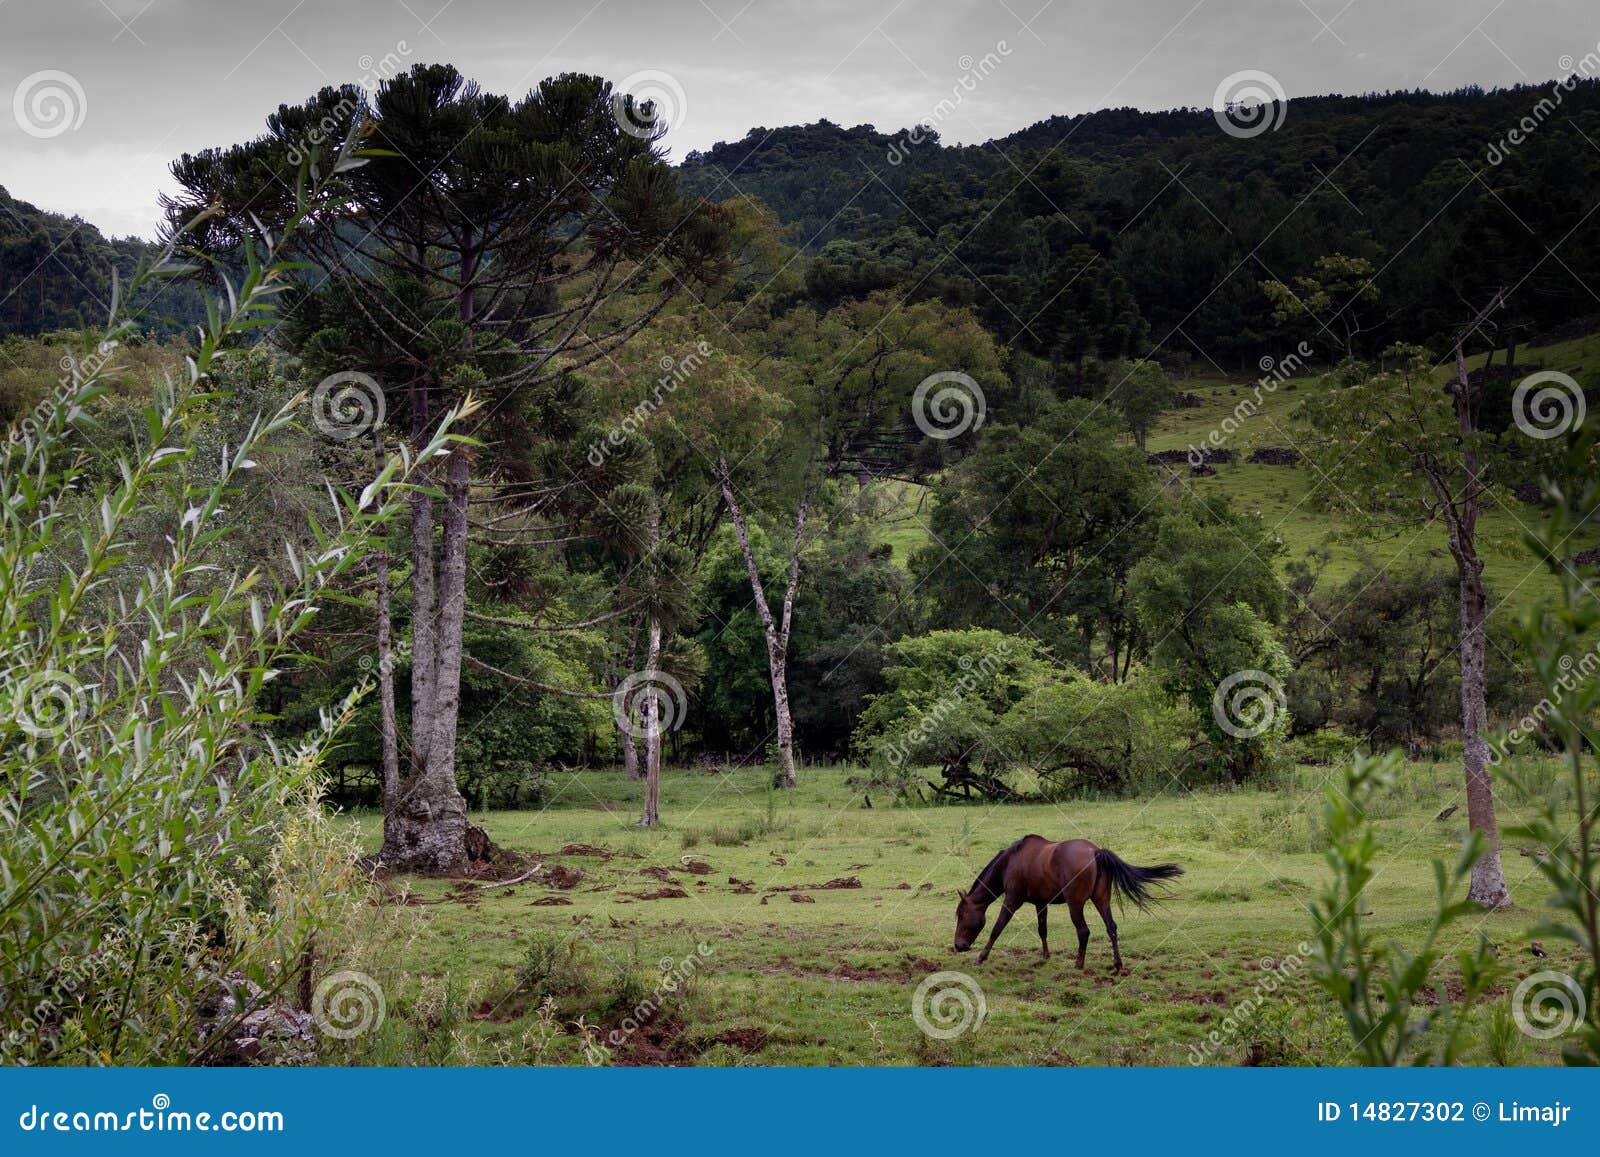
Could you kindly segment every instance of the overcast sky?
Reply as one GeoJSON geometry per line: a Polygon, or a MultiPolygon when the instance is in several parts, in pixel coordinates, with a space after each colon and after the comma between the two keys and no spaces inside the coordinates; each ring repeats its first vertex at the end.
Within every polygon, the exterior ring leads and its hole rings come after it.
{"type": "Polygon", "coordinates": [[[0,183],[20,199],[87,218],[107,232],[149,234],[157,221],[156,194],[170,185],[165,165],[179,153],[253,137],[276,104],[302,100],[323,84],[376,79],[385,67],[446,59],[491,90],[520,94],[545,75],[574,70],[639,81],[663,98],[672,156],[742,136],[750,129],[826,119],[890,130],[927,120],[967,75],[983,73],[936,125],[947,141],[981,142],[1049,116],[1113,106],[1211,106],[1222,79],[1247,69],[1268,73],[1289,96],[1544,81],[1565,73],[1600,41],[1600,5],[1584,0],[0,0],[0,123],[0,183]]]}

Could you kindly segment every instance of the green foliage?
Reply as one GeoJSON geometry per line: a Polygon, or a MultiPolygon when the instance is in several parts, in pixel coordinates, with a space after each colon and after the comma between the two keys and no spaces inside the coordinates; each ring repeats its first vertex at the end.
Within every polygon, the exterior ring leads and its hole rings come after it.
{"type": "MultiPolygon", "coordinates": [[[[117,279],[125,285],[140,266],[161,260],[161,248],[136,238],[106,238],[91,223],[41,209],[12,197],[0,186],[0,339],[12,335],[38,335],[61,330],[76,331],[103,323],[117,294],[117,279]]],[[[140,328],[169,336],[193,326],[205,317],[205,297],[193,283],[147,280],[122,295],[129,314],[136,314],[144,307],[159,304],[160,314],[141,319],[123,335],[123,343],[137,342],[140,328]]]]}
{"type": "Polygon", "coordinates": [[[999,744],[1012,758],[1036,771],[1045,795],[1056,798],[1092,793],[1122,794],[1163,792],[1175,783],[1184,784],[1187,767],[1186,738],[1193,724],[1183,704],[1174,705],[1153,673],[1141,668],[1123,682],[1106,684],[1073,671],[1062,671],[1032,690],[1006,713],[999,725],[999,744]]]}
{"type": "MultiPolygon", "coordinates": [[[[1593,570],[1579,574],[1565,555],[1565,545],[1576,526],[1590,518],[1600,501],[1600,489],[1590,468],[1594,432],[1578,430],[1569,438],[1564,457],[1547,488],[1552,504],[1546,521],[1527,533],[1528,545],[1558,583],[1559,597],[1523,612],[1518,629],[1546,694],[1537,711],[1559,746],[1569,791],[1566,801],[1553,788],[1543,793],[1501,761],[1498,770],[1529,798],[1540,801],[1528,821],[1507,827],[1510,837],[1530,840],[1545,851],[1533,861],[1550,888],[1549,911],[1534,932],[1578,946],[1582,961],[1572,982],[1582,997],[1587,1016],[1573,1024],[1561,1054],[1569,1065],[1600,1065],[1600,854],[1596,818],[1600,803],[1593,769],[1596,746],[1591,722],[1600,703],[1600,657],[1595,650],[1600,634],[1600,608],[1592,592],[1593,570]]],[[[1502,755],[1527,736],[1525,723],[1497,741],[1493,748],[1502,755]]],[[[1535,1018],[1549,1010],[1531,1008],[1535,1018]]],[[[1570,989],[1563,1003],[1574,1004],[1570,989]]]]}
{"type": "Polygon", "coordinates": [[[1195,502],[1164,517],[1150,551],[1134,568],[1128,580],[1129,595],[1151,644],[1151,660],[1172,693],[1187,699],[1218,752],[1229,777],[1237,780],[1264,773],[1275,759],[1278,740],[1288,731],[1288,717],[1278,700],[1290,664],[1271,627],[1284,613],[1285,591],[1270,562],[1282,548],[1255,519],[1237,514],[1226,505],[1195,502]]]}
{"type": "Polygon", "coordinates": [[[1049,407],[1029,427],[988,426],[977,450],[935,482],[930,545],[914,555],[909,566],[929,604],[931,625],[950,628],[981,627],[1013,632],[1023,623],[1056,653],[1087,668],[1102,663],[1114,677],[1126,668],[1138,635],[1127,598],[1129,569],[1149,547],[1160,508],[1155,473],[1125,436],[1115,413],[1080,398],[1049,407]]]}
{"type": "Polygon", "coordinates": [[[900,640],[885,648],[884,691],[872,697],[856,731],[855,746],[880,767],[905,768],[932,764],[950,767],[975,762],[1004,768],[1014,762],[1004,745],[999,723],[1006,713],[1048,677],[1052,669],[1046,655],[1035,641],[984,628],[961,631],[939,631],[900,640]]]}
{"type": "Polygon", "coordinates": [[[1375,875],[1379,846],[1367,813],[1376,797],[1391,786],[1401,762],[1397,753],[1380,758],[1357,756],[1339,783],[1323,789],[1329,881],[1311,904],[1315,950],[1313,966],[1317,982],[1342,1008],[1354,1053],[1364,1065],[1456,1064],[1467,1041],[1471,1010],[1494,981],[1498,966],[1482,934],[1475,949],[1461,949],[1454,958],[1460,973],[1460,995],[1452,999],[1448,982],[1435,974],[1445,956],[1438,943],[1446,927],[1462,916],[1481,915],[1482,908],[1471,899],[1452,899],[1470,875],[1473,864],[1486,849],[1481,833],[1470,832],[1451,867],[1436,859],[1433,863],[1437,898],[1431,921],[1415,951],[1395,942],[1373,943],[1362,917],[1363,892],[1375,875]]]}
{"type": "MultiPolygon", "coordinates": [[[[273,996],[298,979],[315,956],[316,938],[351,892],[349,848],[329,836],[314,802],[320,787],[319,764],[355,697],[324,709],[320,728],[294,750],[260,733],[258,697],[281,672],[321,602],[359,559],[375,528],[398,508],[403,462],[387,462],[359,496],[335,492],[328,526],[311,517],[312,550],[289,549],[284,581],[230,565],[225,546],[242,481],[297,416],[302,397],[250,423],[218,460],[200,450],[217,396],[210,377],[239,335],[264,320],[292,270],[269,247],[265,264],[250,246],[245,278],[211,314],[184,375],[159,387],[128,450],[99,482],[87,473],[82,431],[119,369],[116,350],[126,322],[85,340],[60,388],[11,432],[0,452],[0,875],[0,1022],[26,1028],[3,1042],[9,1056],[34,1063],[117,1064],[194,1062],[226,1037],[227,1021],[214,1015],[227,977],[241,975],[273,996]],[[137,531],[150,522],[163,528],[153,549],[138,541],[137,531]]],[[[177,271],[170,253],[132,279],[134,294],[177,271]]],[[[434,456],[446,445],[442,437],[419,451],[434,456]]]]}

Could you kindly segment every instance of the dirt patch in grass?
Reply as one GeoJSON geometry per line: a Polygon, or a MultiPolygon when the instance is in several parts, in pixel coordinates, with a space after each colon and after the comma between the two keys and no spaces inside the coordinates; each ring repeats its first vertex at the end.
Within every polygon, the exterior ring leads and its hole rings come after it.
{"type": "Polygon", "coordinates": [[[639,874],[654,879],[665,882],[672,880],[672,873],[668,868],[656,866],[650,866],[639,869],[639,874]]]}
{"type": "Polygon", "coordinates": [[[506,1024],[521,1018],[526,1012],[526,1001],[506,1002],[497,1002],[486,999],[479,1004],[472,1014],[472,1020],[498,1024],[506,1024]]]}
{"type": "Polygon", "coordinates": [[[649,893],[628,893],[638,900],[655,900],[677,898],[688,898],[688,893],[679,887],[665,887],[649,893]]]}
{"type": "Polygon", "coordinates": [[[635,859],[642,858],[639,853],[628,851],[613,851],[589,844],[575,843],[564,846],[558,854],[562,856],[585,857],[597,858],[607,860],[614,858],[624,858],[635,859]]]}
{"type": "Polygon", "coordinates": [[[541,881],[550,887],[566,890],[574,887],[586,878],[586,874],[581,868],[570,868],[559,864],[546,866],[540,877],[541,881]]]}
{"type": "MultiPolygon", "coordinates": [[[[685,1036],[686,1025],[676,1018],[665,1018],[645,1023],[628,1035],[623,1043],[614,1050],[610,1064],[620,1067],[681,1067],[693,1064],[699,1052],[685,1036]]],[[[605,1040],[608,1034],[603,1032],[600,1039],[605,1040]]]]}
{"type": "Polygon", "coordinates": [[[824,883],[815,883],[779,886],[769,886],[763,890],[769,893],[797,893],[809,891],[848,889],[859,889],[863,886],[858,877],[851,876],[832,879],[824,883]]]}
{"type": "Polygon", "coordinates": [[[531,901],[529,906],[567,906],[572,904],[571,900],[563,896],[555,895],[550,895],[531,901]]]}
{"type": "Polygon", "coordinates": [[[755,1052],[764,1048],[770,1036],[765,1030],[755,1027],[741,1027],[727,1030],[712,1038],[714,1043],[719,1043],[750,1052],[755,1052]]]}

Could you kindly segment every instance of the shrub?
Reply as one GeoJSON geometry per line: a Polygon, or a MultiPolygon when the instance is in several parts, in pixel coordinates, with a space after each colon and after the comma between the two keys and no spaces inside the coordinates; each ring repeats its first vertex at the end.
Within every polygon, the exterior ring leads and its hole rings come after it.
{"type": "MultiPolygon", "coordinates": [[[[272,998],[311,977],[319,928],[336,916],[348,893],[349,850],[330,838],[315,809],[321,760],[356,699],[324,712],[318,731],[292,751],[259,734],[258,694],[277,674],[332,585],[358,560],[373,529],[396,510],[402,463],[391,461],[359,498],[336,494],[331,530],[314,526],[315,550],[289,550],[289,576],[282,586],[226,563],[226,509],[257,455],[293,420],[300,398],[255,422],[217,459],[196,449],[213,400],[208,375],[245,328],[260,324],[292,270],[250,252],[246,279],[229,293],[230,312],[215,309],[183,376],[158,387],[133,446],[91,480],[85,470],[91,409],[114,379],[125,322],[86,340],[59,388],[0,445],[0,880],[0,1023],[15,1027],[0,1045],[8,1059],[32,1063],[117,1064],[194,1062],[226,1035],[216,1013],[221,986],[241,976],[272,998]],[[153,551],[133,539],[145,523],[164,527],[153,551]]],[[[129,286],[130,295],[163,271],[147,266],[129,286]]]]}

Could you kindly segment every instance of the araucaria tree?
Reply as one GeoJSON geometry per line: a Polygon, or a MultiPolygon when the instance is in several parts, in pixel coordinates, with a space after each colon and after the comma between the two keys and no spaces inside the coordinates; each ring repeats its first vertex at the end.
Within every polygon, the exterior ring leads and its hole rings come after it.
{"type": "Polygon", "coordinates": [[[1466,342],[1499,306],[1498,295],[1455,340],[1450,371],[1438,373],[1425,350],[1398,346],[1386,356],[1393,368],[1328,392],[1306,406],[1306,415],[1321,439],[1312,456],[1326,484],[1318,496],[1374,532],[1392,531],[1409,523],[1442,526],[1455,567],[1459,593],[1459,656],[1463,767],[1470,828],[1483,835],[1486,851],[1473,867],[1469,898],[1490,909],[1512,902],[1503,875],[1487,738],[1486,681],[1488,598],[1478,546],[1478,523],[1496,490],[1539,474],[1534,456],[1542,443],[1522,436],[1495,411],[1466,365],[1466,342]]]}
{"type": "Polygon", "coordinates": [[[170,206],[174,221],[213,208],[198,244],[226,254],[255,217],[270,227],[292,202],[292,159],[318,139],[359,137],[367,163],[340,175],[329,209],[294,239],[299,256],[314,268],[295,310],[326,319],[326,327],[300,336],[313,361],[369,375],[381,386],[390,419],[404,423],[413,443],[426,443],[438,417],[470,390],[486,404],[471,434],[482,448],[452,451],[440,478],[411,494],[410,756],[386,819],[383,860],[405,868],[450,871],[468,862],[468,822],[455,771],[468,565],[469,518],[473,502],[517,503],[540,489],[528,480],[476,477],[497,432],[496,414],[517,413],[527,391],[596,363],[640,331],[681,288],[719,276],[725,230],[718,212],[681,194],[647,127],[651,118],[600,78],[569,74],[545,81],[519,101],[483,92],[448,65],[420,65],[369,94],[353,86],[325,89],[303,106],[279,108],[263,137],[246,144],[180,158],[172,168],[183,190],[170,206]],[[634,300],[626,312],[604,308],[621,294],[634,300]],[[474,481],[490,493],[474,498],[474,481]]]}

